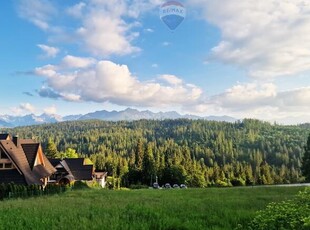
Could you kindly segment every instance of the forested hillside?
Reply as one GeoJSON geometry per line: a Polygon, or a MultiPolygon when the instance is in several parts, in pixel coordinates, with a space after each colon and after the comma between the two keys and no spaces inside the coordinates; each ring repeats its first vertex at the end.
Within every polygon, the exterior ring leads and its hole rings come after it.
{"type": "Polygon", "coordinates": [[[177,120],[142,120],[130,122],[124,121],[119,122],[93,121],[75,121],[46,125],[22,127],[1,131],[16,134],[23,138],[35,138],[41,142],[45,150],[49,139],[56,144],[58,151],[64,152],[68,148],[72,148],[82,155],[88,155],[98,170],[106,170],[114,179],[114,186],[129,186],[133,184],[149,184],[155,181],[156,175],[160,183],[186,183],[191,186],[203,187],[215,185],[219,186],[284,183],[299,182],[303,180],[300,169],[304,146],[310,130],[310,125],[289,126],[273,125],[268,123],[250,119],[234,123],[179,119],[177,120]]]}

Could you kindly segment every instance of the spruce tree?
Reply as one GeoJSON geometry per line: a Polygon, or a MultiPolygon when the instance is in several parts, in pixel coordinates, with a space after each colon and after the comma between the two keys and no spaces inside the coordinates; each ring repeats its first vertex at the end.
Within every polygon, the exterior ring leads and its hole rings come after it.
{"type": "Polygon", "coordinates": [[[49,138],[48,141],[47,146],[45,151],[45,155],[49,158],[56,158],[58,157],[58,153],[55,143],[53,142],[51,138],[49,138]]]}
{"type": "Polygon", "coordinates": [[[309,134],[306,146],[304,148],[304,154],[302,162],[302,172],[306,179],[306,181],[310,182],[310,134],[309,134]]]}

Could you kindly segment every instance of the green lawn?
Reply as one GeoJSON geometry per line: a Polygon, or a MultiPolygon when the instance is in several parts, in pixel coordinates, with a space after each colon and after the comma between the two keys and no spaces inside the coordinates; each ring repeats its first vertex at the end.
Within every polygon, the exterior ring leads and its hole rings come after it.
{"type": "Polygon", "coordinates": [[[234,229],[238,223],[246,223],[254,217],[256,211],[265,208],[268,203],[291,198],[305,188],[299,187],[263,187],[259,188],[245,187],[243,188],[218,188],[175,190],[145,190],[113,191],[92,189],[69,191],[64,194],[26,199],[0,201],[0,229],[123,229],[227,229],[234,229]]]}

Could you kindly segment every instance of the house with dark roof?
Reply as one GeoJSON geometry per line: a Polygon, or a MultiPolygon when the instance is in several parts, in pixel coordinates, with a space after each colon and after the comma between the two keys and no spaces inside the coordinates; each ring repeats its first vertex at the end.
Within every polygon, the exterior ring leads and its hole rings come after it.
{"type": "Polygon", "coordinates": [[[41,144],[32,139],[19,139],[17,135],[12,138],[9,134],[0,134],[0,183],[8,183],[12,182],[16,184],[29,185],[35,184],[45,186],[47,183],[51,175],[57,171],[52,165],[43,152],[41,144]]]}
{"type": "Polygon", "coordinates": [[[68,184],[74,181],[79,181],[84,180],[88,181],[93,179],[93,175],[94,171],[93,166],[92,164],[86,164],[85,158],[65,158],[63,159],[49,159],[51,163],[56,170],[57,170],[51,178],[51,182],[55,182],[61,184],[68,184]]]}
{"type": "Polygon", "coordinates": [[[105,188],[105,187],[107,183],[107,177],[108,173],[106,172],[96,172],[95,171],[94,176],[98,184],[103,188],[105,188]]]}

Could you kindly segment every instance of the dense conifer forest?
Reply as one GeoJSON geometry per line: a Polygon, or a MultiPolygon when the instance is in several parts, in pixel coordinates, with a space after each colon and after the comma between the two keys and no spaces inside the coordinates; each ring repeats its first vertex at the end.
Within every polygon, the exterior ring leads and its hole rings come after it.
{"type": "Polygon", "coordinates": [[[0,131],[18,135],[23,138],[34,138],[41,142],[47,155],[52,157],[59,156],[65,156],[65,153],[75,150],[78,155],[90,157],[95,166],[96,170],[106,170],[113,179],[112,187],[129,186],[140,184],[149,186],[157,177],[160,184],[167,183],[185,183],[192,187],[224,186],[291,183],[301,182],[305,179],[301,174],[302,159],[307,138],[310,131],[310,124],[294,126],[284,126],[251,119],[247,119],[233,123],[197,120],[178,119],[180,120],[148,120],[111,122],[94,120],[90,121],[75,121],[35,126],[20,127],[12,129],[4,129],[0,131]]]}

